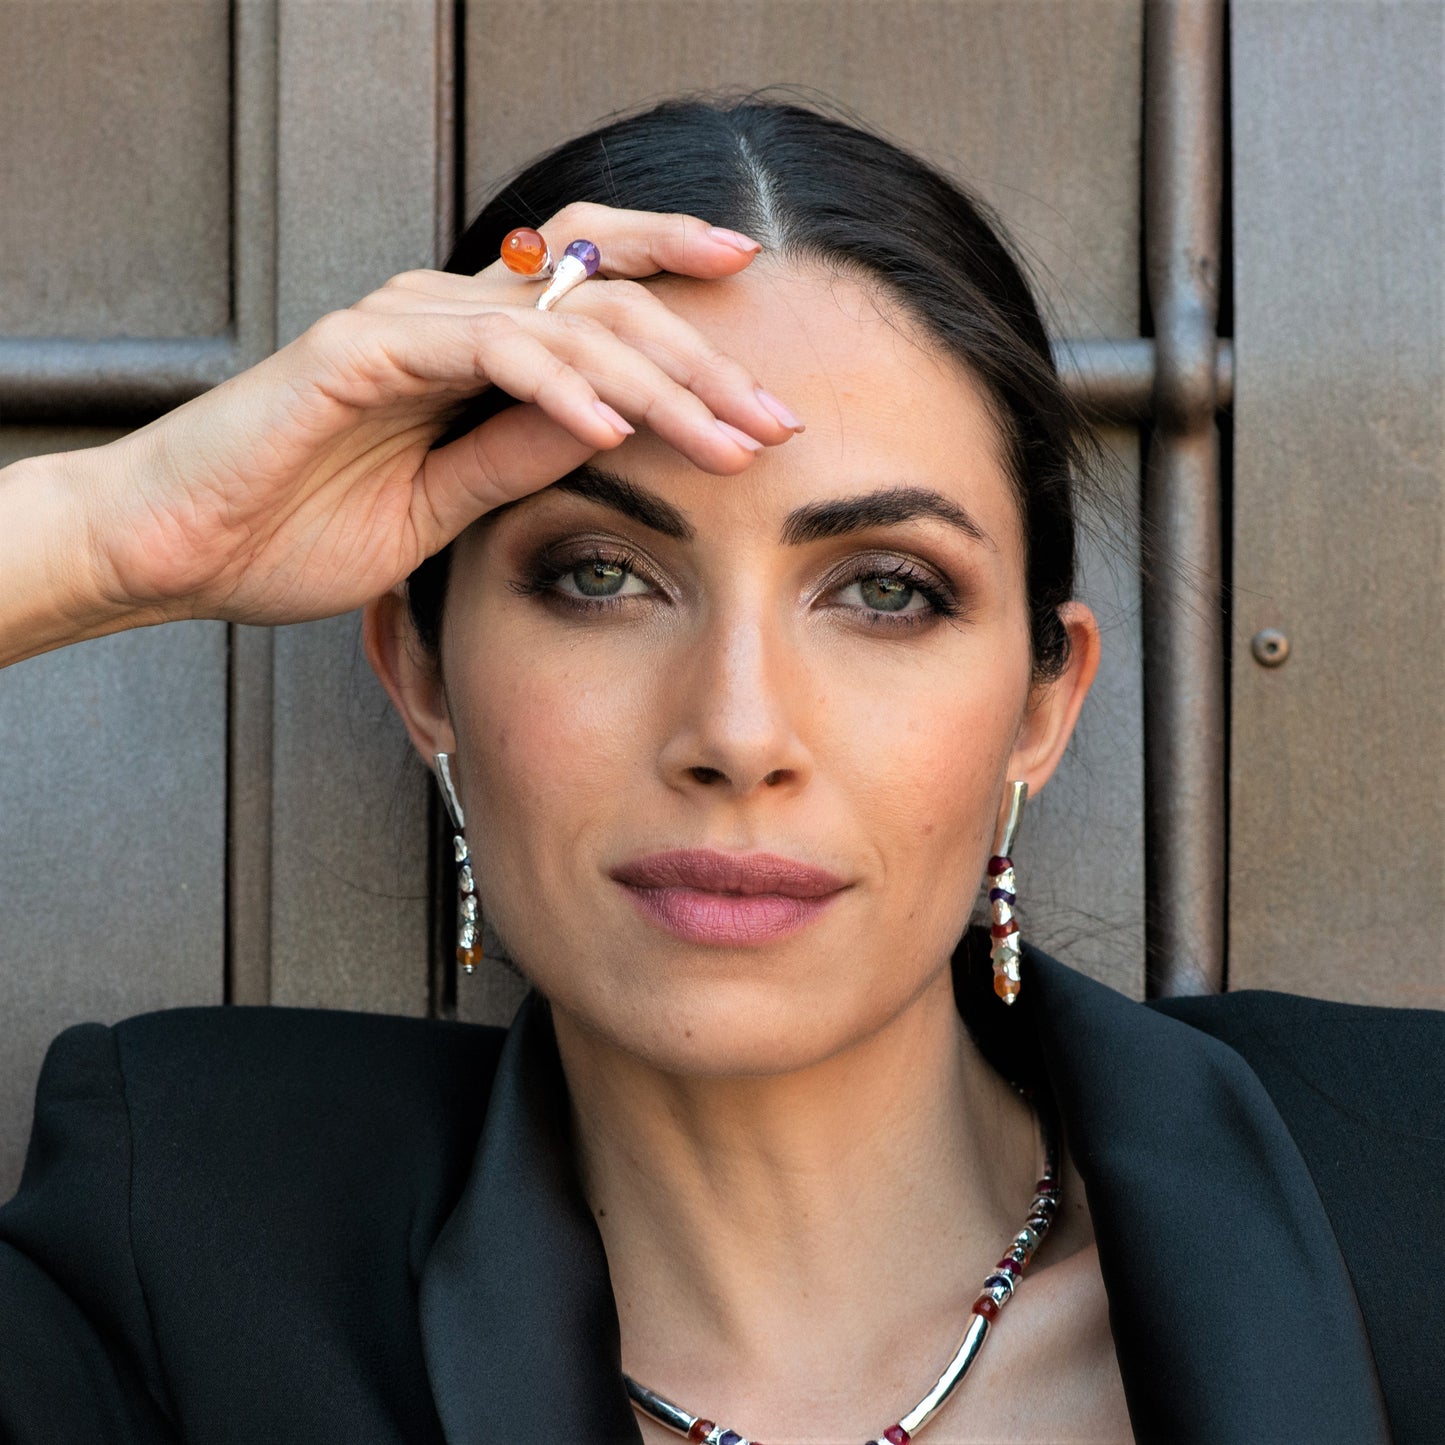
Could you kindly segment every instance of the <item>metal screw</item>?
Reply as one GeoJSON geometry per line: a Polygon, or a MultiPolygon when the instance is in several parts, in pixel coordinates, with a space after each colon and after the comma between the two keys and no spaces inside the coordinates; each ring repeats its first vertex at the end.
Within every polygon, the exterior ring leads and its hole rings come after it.
{"type": "Polygon", "coordinates": [[[1271,668],[1280,666],[1287,660],[1290,650],[1289,638],[1279,629],[1267,628],[1258,632],[1251,640],[1251,651],[1256,661],[1262,666],[1271,668]]]}

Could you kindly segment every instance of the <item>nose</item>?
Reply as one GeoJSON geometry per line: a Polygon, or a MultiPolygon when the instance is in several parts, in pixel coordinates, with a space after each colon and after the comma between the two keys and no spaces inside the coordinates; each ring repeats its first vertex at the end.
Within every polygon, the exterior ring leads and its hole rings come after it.
{"type": "Polygon", "coordinates": [[[803,788],[814,768],[810,752],[799,729],[807,673],[795,646],[778,620],[750,609],[716,621],[691,639],[668,690],[674,700],[670,728],[659,759],[669,785],[686,791],[707,789],[741,798],[765,792],[778,794],[803,788]]]}

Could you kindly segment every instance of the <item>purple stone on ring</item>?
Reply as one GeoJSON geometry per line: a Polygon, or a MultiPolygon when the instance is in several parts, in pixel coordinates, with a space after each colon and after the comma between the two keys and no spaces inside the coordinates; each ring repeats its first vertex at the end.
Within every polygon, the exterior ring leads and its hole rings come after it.
{"type": "Polygon", "coordinates": [[[572,241],[566,248],[564,255],[581,262],[588,278],[592,277],[600,266],[600,251],[593,242],[583,239],[572,241]]]}

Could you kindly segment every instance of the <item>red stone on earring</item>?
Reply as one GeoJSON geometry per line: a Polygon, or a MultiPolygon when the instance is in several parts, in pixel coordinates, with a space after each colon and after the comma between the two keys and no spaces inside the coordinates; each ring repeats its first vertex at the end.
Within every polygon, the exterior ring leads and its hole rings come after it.
{"type": "Polygon", "coordinates": [[[986,1296],[977,1300],[972,1307],[972,1313],[982,1316],[991,1321],[997,1318],[999,1311],[997,1303],[992,1299],[986,1296]]]}
{"type": "Polygon", "coordinates": [[[537,230],[526,228],[517,228],[508,233],[501,243],[500,254],[504,265],[513,273],[529,277],[539,275],[544,269],[548,259],[548,249],[546,241],[537,230]]]}
{"type": "Polygon", "coordinates": [[[1000,874],[1013,866],[1012,861],[1009,857],[1002,855],[995,855],[989,859],[987,870],[989,874],[1000,874]]]}
{"type": "Polygon", "coordinates": [[[715,1422],[703,1419],[696,1419],[689,1429],[685,1438],[694,1445],[698,1445],[705,1440],[709,1433],[716,1428],[715,1422]]]}
{"type": "Polygon", "coordinates": [[[884,1431],[882,1438],[891,1445],[909,1445],[911,1438],[908,1432],[899,1424],[895,1424],[884,1431]]]}
{"type": "Polygon", "coordinates": [[[1020,932],[1016,920],[1011,919],[1004,923],[994,923],[991,928],[991,936],[995,939],[1001,939],[1020,932]]]}

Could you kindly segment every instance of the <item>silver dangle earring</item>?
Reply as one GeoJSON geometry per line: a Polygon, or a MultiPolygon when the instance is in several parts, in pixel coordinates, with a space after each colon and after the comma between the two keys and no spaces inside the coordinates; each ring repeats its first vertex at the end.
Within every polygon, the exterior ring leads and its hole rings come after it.
{"type": "Polygon", "coordinates": [[[1016,1001],[1021,990],[1020,957],[1020,935],[1014,913],[1017,900],[1016,874],[1011,856],[1028,790],[1028,784],[1022,780],[1010,781],[1007,809],[996,834],[992,856],[988,862],[989,896],[992,917],[991,938],[991,955],[994,977],[994,991],[1004,1004],[1011,1005],[1016,1001]]]}
{"type": "Polygon", "coordinates": [[[458,874],[457,962],[469,976],[484,956],[480,941],[480,921],[475,879],[464,830],[465,822],[462,807],[451,776],[449,753],[436,753],[435,759],[440,787],[454,831],[454,851],[458,874]]]}

